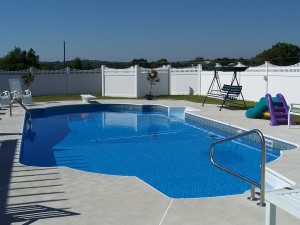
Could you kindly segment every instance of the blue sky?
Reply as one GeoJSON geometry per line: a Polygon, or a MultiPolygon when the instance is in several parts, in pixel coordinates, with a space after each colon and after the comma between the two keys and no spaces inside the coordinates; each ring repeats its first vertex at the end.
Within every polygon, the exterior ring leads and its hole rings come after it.
{"type": "Polygon", "coordinates": [[[296,0],[205,0],[85,0],[2,0],[0,12],[1,37],[0,42],[0,57],[5,55],[16,46],[24,50],[34,49],[42,61],[63,61],[63,41],[66,41],[66,59],[70,60],[75,58],[120,61],[130,61],[134,58],[146,58],[149,62],[165,58],[169,61],[183,61],[201,57],[213,59],[218,57],[249,58],[271,47],[278,42],[285,42],[300,46],[300,21],[299,17],[300,1],[296,0]]]}

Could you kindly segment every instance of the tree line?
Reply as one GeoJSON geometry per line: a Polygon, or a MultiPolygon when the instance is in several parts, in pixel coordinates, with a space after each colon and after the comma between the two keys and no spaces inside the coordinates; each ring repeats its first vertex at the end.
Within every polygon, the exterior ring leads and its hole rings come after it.
{"type": "Polygon", "coordinates": [[[156,61],[147,62],[147,59],[141,58],[135,58],[130,62],[117,62],[94,60],[83,60],[78,57],[72,60],[65,62],[55,61],[57,62],[40,62],[39,57],[31,47],[28,51],[22,50],[18,47],[16,47],[0,59],[0,70],[11,71],[24,70],[32,67],[43,70],[51,70],[64,69],[65,66],[75,69],[85,70],[100,68],[102,64],[108,67],[120,69],[136,65],[146,68],[157,68],[166,65],[170,65],[174,68],[182,68],[194,66],[201,64],[204,66],[213,66],[218,63],[224,66],[237,64],[236,63],[241,61],[244,65],[251,66],[256,66],[264,64],[265,61],[270,61],[273,65],[284,66],[293,65],[299,62],[300,56],[300,50],[299,46],[287,43],[283,43],[279,42],[268,49],[261,52],[251,59],[237,58],[227,58],[227,57],[212,59],[206,59],[203,57],[197,57],[194,59],[187,61],[168,62],[168,60],[163,58],[156,61]]]}

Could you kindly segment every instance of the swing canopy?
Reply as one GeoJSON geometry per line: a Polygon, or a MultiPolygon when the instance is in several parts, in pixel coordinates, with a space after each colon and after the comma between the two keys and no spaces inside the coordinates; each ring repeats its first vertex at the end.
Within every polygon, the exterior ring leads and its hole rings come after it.
{"type": "Polygon", "coordinates": [[[241,67],[227,66],[223,66],[205,67],[205,66],[201,69],[208,71],[216,71],[231,72],[242,72],[249,68],[250,67],[243,66],[245,67],[241,67]]]}

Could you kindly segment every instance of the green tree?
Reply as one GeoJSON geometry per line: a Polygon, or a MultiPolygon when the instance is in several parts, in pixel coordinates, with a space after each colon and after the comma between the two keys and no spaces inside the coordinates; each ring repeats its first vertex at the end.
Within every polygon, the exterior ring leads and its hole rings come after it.
{"type": "Polygon", "coordinates": [[[31,67],[39,68],[39,56],[37,56],[35,52],[31,47],[29,51],[26,51],[22,50],[18,47],[15,47],[14,50],[10,51],[8,54],[1,58],[0,59],[0,70],[14,71],[27,69],[31,67]]]}
{"type": "Polygon", "coordinates": [[[76,57],[73,62],[72,64],[72,68],[81,70],[83,66],[82,67],[82,62],[80,58],[78,57],[76,57]]]}
{"type": "Polygon", "coordinates": [[[81,69],[87,70],[91,70],[92,68],[91,64],[88,62],[86,62],[83,66],[83,68],[81,69]]]}
{"type": "Polygon", "coordinates": [[[207,60],[202,63],[202,68],[210,68],[215,66],[217,64],[215,62],[210,60],[207,60]]]}
{"type": "Polygon", "coordinates": [[[238,60],[234,58],[230,58],[225,57],[221,58],[216,58],[214,61],[217,63],[221,64],[222,66],[226,66],[231,65],[237,63],[238,60]]]}
{"type": "Polygon", "coordinates": [[[167,65],[168,63],[167,59],[163,58],[161,59],[151,63],[150,67],[153,68],[158,68],[164,66],[162,65],[167,65]]]}
{"type": "Polygon", "coordinates": [[[196,57],[195,59],[191,60],[188,61],[189,65],[188,63],[189,67],[192,66],[196,66],[200,64],[204,65],[205,63],[205,59],[202,57],[196,57]]]}
{"type": "Polygon", "coordinates": [[[161,59],[155,62],[160,64],[162,65],[164,65],[168,64],[168,60],[164,58],[161,59]]]}
{"type": "Polygon", "coordinates": [[[132,67],[133,66],[136,65],[140,65],[138,66],[145,68],[149,68],[149,62],[148,64],[147,59],[142,58],[138,59],[134,58],[131,62],[132,67]]]}
{"type": "Polygon", "coordinates": [[[30,67],[32,67],[39,68],[40,64],[39,63],[39,56],[37,56],[35,51],[31,48],[30,47],[29,51],[26,52],[25,61],[25,64],[30,67]]]}
{"type": "Polygon", "coordinates": [[[197,57],[193,60],[190,60],[190,63],[194,65],[203,64],[203,62],[206,60],[202,57],[197,57]]]}
{"type": "Polygon", "coordinates": [[[281,43],[279,42],[271,48],[260,53],[253,58],[252,57],[251,64],[253,66],[257,66],[262,64],[266,61],[270,61],[272,64],[280,66],[286,66],[295,64],[299,62],[300,54],[300,47],[292,44],[285,43],[281,43]]]}

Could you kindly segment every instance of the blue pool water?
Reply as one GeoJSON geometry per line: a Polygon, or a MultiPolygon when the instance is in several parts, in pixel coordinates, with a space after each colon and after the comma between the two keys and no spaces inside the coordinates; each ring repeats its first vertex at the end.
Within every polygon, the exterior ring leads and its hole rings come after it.
{"type": "MultiPolygon", "coordinates": [[[[108,106],[102,105],[94,108],[62,108],[38,109],[32,111],[32,129],[27,131],[24,125],[24,133],[21,148],[20,162],[26,165],[35,166],[64,166],[75,169],[97,173],[115,175],[136,176],[166,195],[175,198],[194,198],[229,195],[243,193],[250,188],[248,184],[213,166],[209,158],[209,145],[220,138],[232,135],[227,132],[201,124],[192,120],[184,120],[176,110],[174,114],[169,114],[167,108],[142,108],[131,106],[108,106]]],[[[216,161],[260,183],[260,145],[254,141],[251,145],[249,140],[237,140],[215,148],[215,157],[216,161]]],[[[267,162],[272,161],[280,155],[280,151],[275,148],[267,154],[267,162]]]]}

